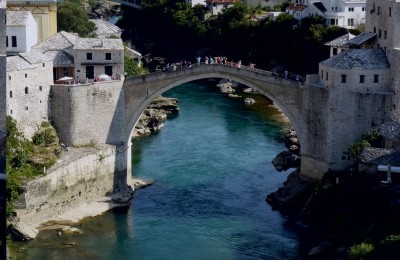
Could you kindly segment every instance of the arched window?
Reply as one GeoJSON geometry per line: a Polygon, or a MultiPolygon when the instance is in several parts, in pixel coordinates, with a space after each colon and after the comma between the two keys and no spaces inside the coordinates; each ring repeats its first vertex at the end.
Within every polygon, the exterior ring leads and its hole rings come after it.
{"type": "Polygon", "coordinates": [[[13,94],[11,90],[9,93],[10,98],[14,97],[13,96],[13,94]]]}
{"type": "Polygon", "coordinates": [[[28,87],[25,87],[25,94],[28,94],[29,92],[28,87]]]}

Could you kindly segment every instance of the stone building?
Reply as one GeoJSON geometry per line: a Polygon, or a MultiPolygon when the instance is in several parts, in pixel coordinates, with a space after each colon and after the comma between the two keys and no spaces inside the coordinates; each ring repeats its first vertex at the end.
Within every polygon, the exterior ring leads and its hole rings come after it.
{"type": "Polygon", "coordinates": [[[7,10],[12,11],[27,11],[31,12],[36,23],[38,27],[37,34],[38,43],[57,33],[57,0],[31,0],[27,1],[23,0],[6,0],[7,4],[7,10]]]}
{"type": "Polygon", "coordinates": [[[117,26],[107,21],[100,19],[90,19],[91,22],[95,23],[96,27],[96,31],[95,32],[97,36],[97,38],[121,38],[122,30],[117,26]]]}
{"type": "Polygon", "coordinates": [[[346,33],[346,34],[339,37],[333,40],[326,43],[325,44],[325,45],[330,47],[330,57],[331,57],[347,50],[349,45],[349,41],[356,36],[350,33],[346,33]]]}
{"type": "Polygon", "coordinates": [[[41,52],[35,51],[33,52],[21,53],[15,56],[11,56],[7,57],[7,85],[6,89],[7,97],[7,114],[15,119],[18,127],[24,134],[26,138],[31,138],[35,132],[39,129],[41,122],[49,120],[50,115],[49,106],[50,86],[53,81],[53,77],[52,73],[53,69],[51,58],[41,52]]]}
{"type": "MultiPolygon", "coordinates": [[[[308,95],[314,98],[319,98],[322,102],[326,102],[335,113],[329,111],[322,108],[312,114],[306,115],[306,121],[310,126],[310,131],[305,131],[305,139],[311,135],[320,139],[323,145],[330,147],[331,154],[325,158],[340,158],[347,149],[348,145],[359,141],[364,134],[391,120],[399,121],[400,114],[399,109],[400,100],[399,96],[400,86],[399,82],[400,74],[399,68],[400,64],[400,1],[382,0],[368,0],[366,8],[366,32],[348,40],[345,46],[346,50],[319,63],[319,75],[307,75],[308,95]],[[325,126],[313,130],[312,125],[323,117],[327,118],[335,127],[326,126],[329,131],[324,133],[325,126]],[[339,134],[345,129],[346,134],[339,134]],[[332,136],[337,136],[333,140],[332,136]]],[[[313,151],[305,143],[304,150],[313,151]]],[[[342,167],[349,163],[343,158],[342,167]]],[[[318,157],[318,154],[311,154],[311,156],[318,157]]]]}
{"type": "Polygon", "coordinates": [[[78,39],[78,36],[74,34],[62,31],[54,35],[32,47],[33,50],[40,50],[53,58],[53,80],[56,80],[65,76],[74,77],[73,47],[78,39]]]}
{"type": "MultiPolygon", "coordinates": [[[[400,1],[396,0],[392,1],[388,0],[370,0],[367,2],[366,31],[376,34],[376,40],[373,46],[375,48],[381,48],[387,56],[390,66],[390,89],[395,93],[394,97],[394,102],[399,108],[400,100],[400,22],[400,1]]],[[[392,117],[398,121],[400,121],[400,109],[397,108],[392,110],[392,117]]]]}
{"type": "Polygon", "coordinates": [[[64,32],[60,32],[32,47],[32,51],[28,52],[18,53],[14,56],[7,57],[6,94],[7,104],[5,105],[7,114],[14,118],[17,122],[17,126],[24,134],[26,138],[31,138],[43,121],[49,121],[51,117],[50,91],[58,79],[67,76],[73,79],[69,82],[73,85],[79,80],[81,84],[87,81],[93,82],[93,79],[101,74],[106,74],[117,79],[117,74],[120,73],[119,79],[123,80],[123,76],[124,48],[121,39],[116,39],[80,38],[75,34],[64,32]]]}
{"type": "Polygon", "coordinates": [[[6,40],[6,50],[8,55],[16,54],[22,52],[29,52],[32,46],[37,44],[37,25],[32,15],[29,11],[7,11],[7,17],[6,40]]]}
{"type": "Polygon", "coordinates": [[[124,70],[124,47],[121,39],[116,39],[106,38],[102,39],[98,38],[80,38],[74,34],[66,32],[60,32],[34,46],[33,49],[40,50],[48,55],[54,57],[53,63],[54,69],[53,75],[55,80],[65,76],[72,77],[82,83],[88,81],[92,81],[101,74],[105,74],[116,79],[118,73],[122,78],[124,70]]]}
{"type": "Polygon", "coordinates": [[[91,80],[100,75],[105,74],[116,79],[119,78],[124,71],[124,47],[121,39],[109,39],[87,38],[78,38],[76,43],[73,48],[75,71],[75,77],[82,79],[87,79],[91,80]]]}
{"type": "Polygon", "coordinates": [[[389,92],[390,74],[390,65],[382,49],[350,49],[332,57],[327,60],[321,62],[319,66],[320,76],[320,83],[323,87],[332,88],[339,88],[350,91],[365,92],[389,92]]]}

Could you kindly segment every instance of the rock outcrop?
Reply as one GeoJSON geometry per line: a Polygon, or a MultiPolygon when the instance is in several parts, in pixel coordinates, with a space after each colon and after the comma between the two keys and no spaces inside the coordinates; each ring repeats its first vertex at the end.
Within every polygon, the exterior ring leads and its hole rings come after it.
{"type": "Polygon", "coordinates": [[[300,157],[293,154],[292,152],[288,151],[284,151],[280,153],[273,159],[273,161],[272,162],[274,166],[279,172],[288,170],[290,168],[296,168],[300,166],[300,157]]]}
{"type": "Polygon", "coordinates": [[[222,93],[226,93],[228,94],[236,92],[236,91],[233,87],[232,83],[228,82],[224,82],[226,83],[221,83],[216,86],[220,89],[221,94],[222,93]]]}
{"type": "Polygon", "coordinates": [[[310,196],[313,190],[315,180],[305,176],[301,175],[299,171],[294,171],[289,175],[287,179],[284,183],[284,186],[279,188],[278,190],[267,195],[266,201],[275,209],[279,210],[284,213],[299,212],[302,207],[303,207],[310,196]]]}
{"type": "Polygon", "coordinates": [[[178,103],[178,99],[174,98],[168,98],[160,96],[153,101],[143,113],[135,127],[135,128],[131,137],[135,137],[156,132],[164,126],[163,122],[167,119],[168,115],[176,113],[179,111],[178,103]]]}
{"type": "Polygon", "coordinates": [[[300,166],[300,145],[295,131],[291,128],[290,128],[288,133],[285,135],[284,139],[285,145],[288,149],[288,151],[284,151],[280,153],[274,158],[272,162],[274,166],[279,172],[288,170],[290,168],[296,168],[300,166]]]}
{"type": "Polygon", "coordinates": [[[288,150],[294,154],[299,155],[300,155],[300,144],[298,140],[297,135],[294,129],[290,128],[288,133],[285,136],[285,140],[284,138],[285,145],[288,149],[288,150]]]}
{"type": "Polygon", "coordinates": [[[98,18],[99,19],[103,19],[108,20],[111,16],[118,15],[120,12],[120,5],[121,4],[110,1],[104,0],[97,0],[94,5],[90,6],[88,2],[85,5],[85,9],[89,18],[94,19],[98,18]]]}

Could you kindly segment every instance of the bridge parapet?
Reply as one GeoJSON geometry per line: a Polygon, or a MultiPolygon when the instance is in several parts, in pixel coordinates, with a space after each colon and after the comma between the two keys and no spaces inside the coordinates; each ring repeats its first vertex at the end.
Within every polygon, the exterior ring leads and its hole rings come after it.
{"type": "Polygon", "coordinates": [[[229,65],[219,64],[206,64],[202,63],[199,65],[195,64],[188,68],[155,72],[139,76],[131,77],[126,79],[127,85],[131,85],[136,83],[151,82],[156,82],[163,80],[178,78],[208,72],[217,72],[221,74],[220,77],[224,79],[224,74],[226,74],[225,78],[229,79],[233,76],[244,78],[249,78],[271,83],[277,83],[285,86],[299,88],[304,88],[304,83],[301,77],[298,77],[296,81],[296,79],[285,78],[283,74],[247,67],[249,66],[241,66],[240,68],[229,65]]]}

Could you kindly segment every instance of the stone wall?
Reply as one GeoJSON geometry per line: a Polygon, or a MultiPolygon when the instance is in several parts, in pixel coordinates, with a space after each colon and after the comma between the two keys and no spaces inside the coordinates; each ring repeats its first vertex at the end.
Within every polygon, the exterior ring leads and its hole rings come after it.
{"type": "Polygon", "coordinates": [[[125,136],[124,129],[124,119],[123,114],[124,104],[122,88],[123,81],[106,81],[94,84],[70,85],[55,85],[51,87],[51,93],[52,99],[51,103],[52,119],[62,142],[68,146],[79,146],[97,143],[116,144],[126,141],[121,138],[125,136]]]}
{"type": "Polygon", "coordinates": [[[318,177],[318,172],[323,172],[329,170],[341,170],[352,163],[351,159],[343,155],[350,144],[360,141],[363,135],[377,126],[390,117],[391,112],[394,108],[393,98],[393,94],[389,93],[359,93],[337,88],[325,88],[315,84],[307,84],[304,94],[304,129],[300,140],[303,140],[301,153],[302,157],[301,173],[313,177],[318,177]]]}
{"type": "Polygon", "coordinates": [[[105,145],[94,148],[70,148],[58,163],[48,170],[47,174],[28,183],[24,195],[25,204],[27,212],[36,212],[51,209],[47,214],[56,216],[62,214],[66,209],[63,207],[73,205],[83,201],[90,201],[98,197],[104,196],[113,192],[115,155],[116,150],[114,146],[108,145],[105,145]]]}
{"type": "Polygon", "coordinates": [[[18,234],[18,239],[24,240],[34,238],[38,232],[37,228],[47,223],[57,223],[74,222],[78,221],[84,217],[103,213],[97,208],[90,209],[91,205],[96,205],[93,207],[100,207],[96,203],[100,202],[107,204],[100,206],[105,210],[114,207],[116,203],[111,199],[114,189],[114,166],[116,158],[116,146],[105,145],[88,148],[71,148],[61,156],[59,162],[51,168],[45,175],[27,183],[25,191],[20,197],[16,212],[17,214],[12,223],[12,234],[18,234]],[[80,209],[83,205],[87,205],[84,210],[80,209]]]}
{"type": "Polygon", "coordinates": [[[390,81],[390,69],[370,69],[366,70],[354,69],[341,69],[333,68],[320,64],[320,82],[325,86],[331,88],[341,88],[345,90],[349,90],[363,92],[389,91],[390,81]],[[360,84],[360,77],[362,74],[364,77],[364,82],[360,84]],[[342,75],[345,75],[346,79],[345,82],[342,82],[342,75]],[[376,83],[375,81],[375,74],[378,78],[376,83]]]}
{"type": "MultiPolygon", "coordinates": [[[[366,8],[366,32],[374,32],[377,34],[375,48],[382,48],[386,53],[386,55],[390,64],[391,77],[390,88],[397,94],[394,96],[395,104],[400,104],[400,98],[398,93],[400,93],[400,25],[400,1],[380,0],[368,0],[366,8]]],[[[400,111],[398,107],[397,109],[392,110],[392,118],[400,120],[400,111]]]]}

